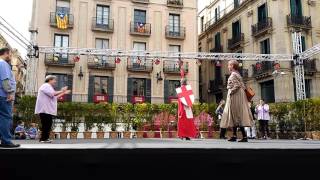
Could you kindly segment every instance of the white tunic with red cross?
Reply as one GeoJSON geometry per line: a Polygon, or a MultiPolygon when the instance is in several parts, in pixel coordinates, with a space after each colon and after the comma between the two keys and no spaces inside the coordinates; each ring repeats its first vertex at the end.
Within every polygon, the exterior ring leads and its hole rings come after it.
{"type": "Polygon", "coordinates": [[[186,115],[188,119],[189,119],[193,118],[192,107],[192,106],[194,102],[194,95],[192,90],[191,85],[182,85],[181,87],[177,88],[176,89],[177,95],[180,101],[181,101],[184,106],[184,110],[186,111],[186,115]]]}

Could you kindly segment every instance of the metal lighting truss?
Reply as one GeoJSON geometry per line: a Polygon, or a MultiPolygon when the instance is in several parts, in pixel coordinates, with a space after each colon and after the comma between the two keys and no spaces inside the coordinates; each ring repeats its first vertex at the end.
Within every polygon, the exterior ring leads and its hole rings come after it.
{"type": "Polygon", "coordinates": [[[151,58],[172,59],[189,59],[212,60],[232,60],[237,59],[235,60],[250,61],[292,61],[294,55],[276,54],[263,54],[241,53],[211,53],[197,52],[191,53],[173,52],[143,51],[135,51],[133,50],[127,51],[108,49],[96,49],[84,48],[80,49],[76,48],[52,47],[39,47],[39,53],[56,54],[82,55],[95,56],[99,56],[104,55],[102,56],[119,57],[143,57],[153,59],[151,58]]]}

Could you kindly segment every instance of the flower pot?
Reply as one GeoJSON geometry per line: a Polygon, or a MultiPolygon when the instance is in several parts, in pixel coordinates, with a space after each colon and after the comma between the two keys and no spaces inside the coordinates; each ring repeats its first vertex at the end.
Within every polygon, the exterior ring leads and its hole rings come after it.
{"type": "Polygon", "coordinates": [[[118,137],[118,132],[114,131],[110,131],[112,132],[109,132],[109,138],[112,139],[117,139],[118,137]]]}
{"type": "Polygon", "coordinates": [[[148,131],[146,132],[147,134],[147,138],[154,138],[155,134],[155,132],[153,131],[148,131]]]}
{"type": "Polygon", "coordinates": [[[177,131],[170,131],[169,133],[169,137],[172,138],[177,138],[178,136],[178,135],[177,131]]]}
{"type": "Polygon", "coordinates": [[[137,131],[136,133],[136,137],[139,138],[143,138],[144,131],[137,131]]]}
{"type": "Polygon", "coordinates": [[[60,139],[67,139],[68,133],[69,132],[60,132],[60,139]]]}
{"type": "Polygon", "coordinates": [[[209,132],[207,131],[200,131],[201,137],[201,138],[208,139],[209,135],[209,132]]]}
{"type": "Polygon", "coordinates": [[[312,131],[312,139],[315,140],[320,140],[320,131],[312,131]]]}
{"type": "Polygon", "coordinates": [[[70,139],[77,139],[78,132],[70,132],[70,139]]]}
{"type": "Polygon", "coordinates": [[[85,139],[91,139],[92,137],[92,132],[83,132],[84,138],[85,139]]]}
{"type": "Polygon", "coordinates": [[[128,139],[132,138],[131,137],[131,132],[130,131],[127,131],[123,132],[123,138],[128,139]]]}
{"type": "Polygon", "coordinates": [[[213,131],[212,134],[212,138],[215,139],[220,139],[220,131],[213,131]]]}
{"type": "Polygon", "coordinates": [[[98,139],[104,139],[104,137],[105,133],[103,132],[96,132],[97,138],[98,139]]]}
{"type": "Polygon", "coordinates": [[[55,139],[55,132],[52,132],[51,130],[49,137],[51,139],[55,139]]]}
{"type": "Polygon", "coordinates": [[[161,138],[169,138],[169,132],[167,131],[161,131],[161,138]]]}

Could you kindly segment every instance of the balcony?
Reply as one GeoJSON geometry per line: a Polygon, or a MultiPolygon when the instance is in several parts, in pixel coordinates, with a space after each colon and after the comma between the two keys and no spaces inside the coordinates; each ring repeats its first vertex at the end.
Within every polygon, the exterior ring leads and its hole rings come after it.
{"type": "Polygon", "coordinates": [[[131,22],[130,25],[130,34],[132,35],[149,36],[151,35],[151,24],[147,23],[139,23],[131,22]]]}
{"type": "Polygon", "coordinates": [[[312,28],[311,17],[312,16],[301,16],[291,15],[287,15],[287,23],[289,27],[298,28],[300,28],[308,30],[312,28]]]}
{"type": "Polygon", "coordinates": [[[265,34],[269,32],[271,29],[272,31],[272,20],[269,16],[266,20],[256,23],[258,24],[252,25],[252,36],[256,37],[260,37],[260,36],[265,34]]]}
{"type": "Polygon", "coordinates": [[[221,45],[217,45],[219,46],[216,46],[209,51],[212,53],[222,53],[223,51],[223,46],[221,45]]]}
{"type": "Polygon", "coordinates": [[[88,58],[88,69],[107,70],[113,70],[117,67],[116,66],[114,58],[105,56],[98,56],[96,57],[92,57],[88,58]]]}
{"type": "Polygon", "coordinates": [[[92,30],[94,31],[109,32],[113,32],[114,30],[114,20],[112,19],[102,19],[95,17],[92,20],[92,30]]]}
{"type": "Polygon", "coordinates": [[[58,26],[58,21],[57,23],[59,16],[58,18],[59,14],[56,12],[51,12],[50,15],[50,26],[62,29],[73,28],[74,22],[74,16],[71,14],[66,14],[65,18],[66,22],[65,22],[67,26],[65,27],[67,28],[62,28],[58,26]]]}
{"type": "MultiPolygon", "coordinates": [[[[180,70],[179,61],[177,60],[167,60],[163,62],[163,72],[167,74],[173,74],[180,75],[180,70]]],[[[188,70],[189,66],[188,62],[184,62],[183,69],[184,67],[184,72],[187,73],[188,73],[188,70]]]]}
{"type": "Polygon", "coordinates": [[[45,54],[45,65],[50,66],[56,66],[69,67],[73,67],[75,66],[75,62],[73,60],[70,55],[62,54],[64,55],[58,54],[45,54]]]}
{"type": "MultiPolygon", "coordinates": [[[[315,75],[313,74],[317,72],[316,63],[317,59],[307,59],[309,60],[305,60],[304,63],[304,67],[305,75],[306,75],[310,76],[315,75]]],[[[294,64],[292,61],[291,66],[293,68],[294,68],[294,64]]]]}
{"type": "Polygon", "coordinates": [[[223,88],[223,81],[220,77],[220,79],[210,80],[209,83],[209,90],[208,92],[213,94],[220,93],[222,92],[223,88]]]}
{"type": "Polygon", "coordinates": [[[183,0],[167,0],[167,5],[168,7],[181,8],[183,7],[183,0]]]}
{"type": "Polygon", "coordinates": [[[131,1],[135,3],[139,3],[148,4],[149,2],[149,0],[133,0],[131,1]]]}
{"type": "Polygon", "coordinates": [[[171,39],[183,39],[181,40],[185,39],[186,32],[186,28],[185,27],[177,26],[178,27],[174,26],[166,26],[166,38],[171,39]]]}
{"type": "Polygon", "coordinates": [[[127,67],[128,71],[135,72],[149,72],[149,73],[153,71],[153,62],[149,60],[142,60],[131,58],[134,60],[128,60],[127,65],[127,67]]]}
{"type": "Polygon", "coordinates": [[[253,77],[257,79],[260,79],[271,76],[274,70],[274,67],[272,62],[261,62],[260,64],[260,62],[253,65],[252,64],[253,72],[253,77]]]}
{"type": "Polygon", "coordinates": [[[228,39],[228,49],[230,50],[234,50],[238,48],[243,47],[244,41],[244,35],[242,32],[240,35],[236,36],[231,39],[228,39]]]}

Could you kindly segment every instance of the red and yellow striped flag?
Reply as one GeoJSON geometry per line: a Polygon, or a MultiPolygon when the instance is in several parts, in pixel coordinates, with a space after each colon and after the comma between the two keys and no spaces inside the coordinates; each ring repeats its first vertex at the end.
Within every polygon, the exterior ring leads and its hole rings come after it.
{"type": "Polygon", "coordinates": [[[57,26],[59,29],[67,29],[68,27],[68,15],[62,13],[58,13],[56,16],[56,20],[57,26]]]}

